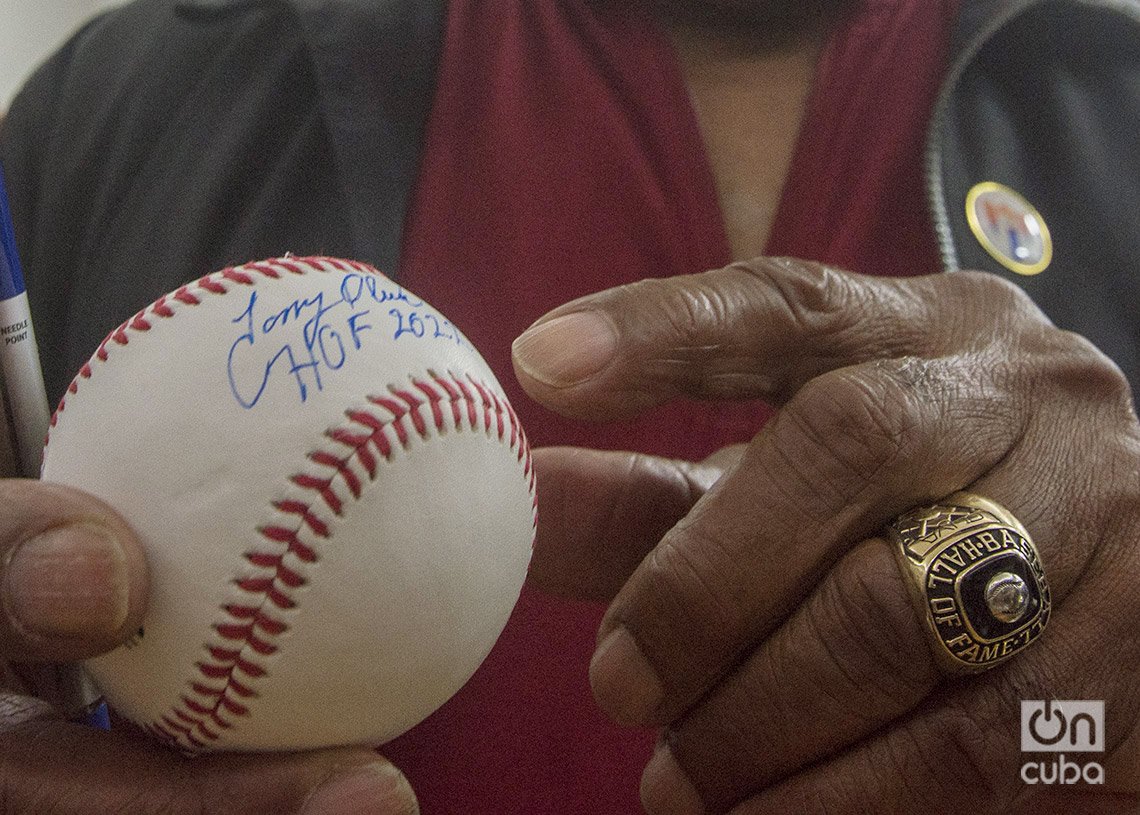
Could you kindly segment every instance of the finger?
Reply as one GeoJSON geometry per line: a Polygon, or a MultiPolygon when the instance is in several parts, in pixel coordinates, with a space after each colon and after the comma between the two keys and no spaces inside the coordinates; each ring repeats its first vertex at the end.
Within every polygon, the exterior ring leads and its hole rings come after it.
{"type": "MultiPolygon", "coordinates": [[[[870,539],[847,553],[801,608],[708,696],[668,730],[667,740],[644,775],[650,815],[676,811],[660,804],[666,795],[687,797],[709,812],[722,812],[741,799],[882,732],[914,710],[919,722],[944,706],[978,712],[981,722],[1008,729],[1007,740],[1019,736],[1017,704],[1021,698],[1113,699],[1113,745],[1120,756],[1113,772],[1117,791],[1140,790],[1140,763],[1133,737],[1140,714],[1132,676],[1120,677],[1110,668],[1140,656],[1129,589],[1140,569],[1137,553],[1104,547],[1082,568],[1083,582],[1074,589],[1074,576],[1063,569],[1054,586],[1058,603],[1048,637],[1003,667],[960,683],[967,696],[951,685],[943,695],[927,696],[941,681],[919,619],[910,602],[904,576],[886,539],[870,539]]],[[[957,731],[947,725],[945,756],[977,743],[980,753],[968,758],[979,765],[990,761],[981,738],[953,739],[957,731]]],[[[1012,482],[999,473],[981,487],[992,494],[1012,482]]],[[[938,766],[933,752],[927,758],[927,769],[938,766]]],[[[911,786],[921,789],[927,782],[918,777],[911,786]]]]}
{"type": "MultiPolygon", "coordinates": [[[[870,735],[910,711],[938,686],[941,679],[888,541],[873,538],[850,551],[795,613],[695,706],[668,728],[666,742],[645,772],[644,790],[649,801],[660,801],[669,790],[687,786],[708,812],[722,812],[751,794],[870,735]]],[[[649,809],[650,815],[670,812],[669,808],[649,809]]]]}
{"type": "MultiPolygon", "coordinates": [[[[0,772],[0,801],[5,813],[46,812],[68,815],[132,812],[138,815],[193,815],[204,812],[328,815],[412,815],[418,811],[410,785],[395,768],[366,747],[292,754],[223,754],[186,758],[143,739],[135,739],[118,732],[108,733],[46,717],[44,710],[30,710],[27,715],[4,719],[1,733],[4,743],[4,762],[0,772]]],[[[13,702],[0,702],[0,709],[12,710],[13,702]]]]}
{"type": "Polygon", "coordinates": [[[719,459],[712,464],[698,464],[633,453],[561,447],[536,449],[533,457],[538,478],[539,528],[527,580],[547,592],[583,599],[610,600],[644,557],[724,471],[719,459]]]}
{"type": "MultiPolygon", "coordinates": [[[[1130,576],[1108,564],[1092,566],[1099,576],[1077,589],[1055,613],[1049,636],[1005,666],[951,688],[932,699],[916,713],[861,744],[759,793],[732,811],[732,815],[793,811],[813,815],[840,815],[875,811],[936,815],[965,812],[1046,814],[1076,812],[1132,813],[1140,803],[1140,776],[1135,752],[1134,736],[1140,723],[1140,710],[1132,677],[1118,668],[1140,658],[1140,645],[1134,636],[1134,616],[1103,614],[1103,593],[1130,576]],[[1056,753],[1021,753],[1020,701],[1049,699],[1104,700],[1106,720],[1100,738],[1105,752],[1067,754],[1072,763],[1096,762],[1103,772],[1089,771],[1104,783],[1059,788],[1036,782],[1037,766],[1024,773],[1024,765],[1060,761],[1056,753]]],[[[651,803],[649,813],[677,812],[651,803]]]]}
{"type": "MultiPolygon", "coordinates": [[[[8,421],[0,421],[0,478],[18,477],[19,473],[19,462],[16,452],[12,428],[8,421]]],[[[7,405],[5,395],[0,391],[0,410],[6,416],[10,415],[10,410],[7,405]]]]}
{"type": "Polygon", "coordinates": [[[903,357],[936,357],[976,342],[979,335],[999,346],[1027,325],[1046,326],[1045,320],[1024,294],[992,275],[964,273],[900,279],[849,275],[821,265],[792,260],[764,258],[697,275],[643,281],[582,298],[544,316],[514,343],[516,377],[531,396],[552,409],[571,416],[599,419],[626,417],[678,396],[712,399],[764,398],[784,402],[805,382],[821,373],[876,359],[903,357]]]}
{"type": "MultiPolygon", "coordinates": [[[[798,604],[852,543],[870,536],[901,511],[972,484],[1006,455],[1021,432],[1021,417],[992,422],[984,397],[961,392],[955,377],[931,367],[921,380],[910,379],[904,362],[899,370],[873,363],[820,377],[800,392],[755,439],[739,465],[717,483],[643,561],[611,605],[599,631],[599,646],[591,666],[591,680],[598,702],[614,719],[629,724],[664,724],[673,720],[739,660],[745,649],[767,636],[798,604]],[[949,455],[964,450],[976,450],[976,455],[949,455]]],[[[987,391],[981,370],[972,380],[987,391]]]]}
{"type": "Polygon", "coordinates": [[[27,480],[0,480],[0,657],[23,661],[71,661],[89,657],[115,647],[140,625],[146,600],[147,576],[142,546],[122,519],[104,503],[86,493],[52,484],[27,480]]]}

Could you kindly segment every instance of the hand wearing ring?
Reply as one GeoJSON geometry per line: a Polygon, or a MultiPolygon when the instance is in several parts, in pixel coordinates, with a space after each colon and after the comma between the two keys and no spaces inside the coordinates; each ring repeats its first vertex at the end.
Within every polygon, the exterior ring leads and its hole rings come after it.
{"type": "Polygon", "coordinates": [[[1140,654],[1140,429],[1121,373],[1084,341],[1053,328],[1021,293],[991,276],[966,273],[907,279],[878,279],[785,260],[759,260],[696,276],[644,281],[570,303],[543,319],[515,350],[520,380],[534,397],[560,412],[591,419],[624,418],[676,397],[770,399],[782,408],[727,467],[723,458],[700,465],[619,453],[562,449],[538,450],[540,527],[531,580],[552,590],[611,599],[589,672],[595,696],[606,713],[623,724],[660,727],[661,739],[642,780],[642,800],[650,815],[1047,813],[1140,812],[1140,703],[1135,692],[1140,654]],[[1044,699],[1106,701],[1105,785],[1077,790],[1028,786],[1021,778],[1020,701],[1044,699]]]}

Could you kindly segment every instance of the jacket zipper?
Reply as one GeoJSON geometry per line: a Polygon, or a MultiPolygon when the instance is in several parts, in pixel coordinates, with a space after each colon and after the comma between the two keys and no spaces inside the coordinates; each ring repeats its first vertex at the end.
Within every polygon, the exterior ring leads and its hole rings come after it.
{"type": "Polygon", "coordinates": [[[1040,0],[1023,0],[1010,5],[997,14],[959,50],[938,95],[928,132],[925,160],[928,201],[933,219],[944,271],[951,272],[960,269],[954,242],[954,237],[945,199],[941,161],[942,156],[941,137],[950,100],[962,75],[986,43],[1011,21],[1032,6],[1039,4],[1040,0]]]}
{"type": "MultiPolygon", "coordinates": [[[[928,133],[925,160],[928,201],[933,218],[944,271],[958,271],[960,267],[954,242],[954,237],[946,204],[941,166],[942,151],[940,139],[950,100],[962,75],[984,45],[1012,20],[1043,0],[1021,0],[1011,4],[1000,13],[994,15],[985,26],[960,49],[942,85],[937,99],[928,133]]],[[[1074,0],[1074,4],[1102,8],[1118,12],[1135,23],[1140,23],[1140,5],[1132,0],[1074,0]]]]}

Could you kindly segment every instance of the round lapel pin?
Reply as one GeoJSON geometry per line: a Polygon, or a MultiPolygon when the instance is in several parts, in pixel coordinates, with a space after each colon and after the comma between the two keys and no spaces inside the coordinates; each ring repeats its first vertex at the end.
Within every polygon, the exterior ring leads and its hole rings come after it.
{"type": "Polygon", "coordinates": [[[1043,217],[1021,194],[1006,186],[993,182],[983,182],[973,187],[966,198],[966,214],[975,237],[987,252],[1004,267],[1020,275],[1032,276],[1045,271],[1051,263],[1053,255],[1053,244],[1049,229],[1043,217]]]}

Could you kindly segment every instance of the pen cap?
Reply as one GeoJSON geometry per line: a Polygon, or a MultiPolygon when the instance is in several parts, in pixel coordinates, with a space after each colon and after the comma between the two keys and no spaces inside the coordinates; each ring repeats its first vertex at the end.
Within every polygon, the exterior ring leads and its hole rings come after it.
{"type": "Polygon", "coordinates": [[[0,165],[0,300],[7,300],[24,292],[25,288],[22,271],[16,247],[15,237],[3,167],[0,165]]]}

